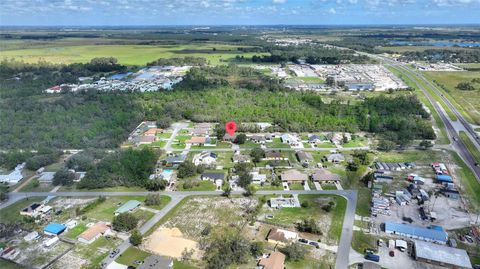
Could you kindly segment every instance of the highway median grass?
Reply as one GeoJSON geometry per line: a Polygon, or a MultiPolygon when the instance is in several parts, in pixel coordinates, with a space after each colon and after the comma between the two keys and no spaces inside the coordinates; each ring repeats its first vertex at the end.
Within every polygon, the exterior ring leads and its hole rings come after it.
{"type": "Polygon", "coordinates": [[[480,152],[471,140],[469,136],[463,131],[460,131],[459,134],[460,138],[466,146],[468,150],[474,158],[478,164],[480,161],[480,152]]]}
{"type": "Polygon", "coordinates": [[[462,187],[463,187],[461,192],[467,195],[470,209],[471,209],[477,213],[480,212],[480,185],[472,171],[468,167],[456,152],[450,150],[450,152],[459,168],[456,169],[457,179],[460,180],[462,187]]]}

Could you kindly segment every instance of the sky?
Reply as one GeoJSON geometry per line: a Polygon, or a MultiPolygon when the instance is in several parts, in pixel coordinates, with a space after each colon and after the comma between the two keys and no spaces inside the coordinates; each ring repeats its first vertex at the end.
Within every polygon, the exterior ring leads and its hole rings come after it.
{"type": "Polygon", "coordinates": [[[64,25],[107,25],[111,26],[132,25],[276,25],[280,24],[293,25],[330,25],[399,24],[480,24],[480,0],[0,0],[0,26],[17,25],[45,26],[64,25]]]}

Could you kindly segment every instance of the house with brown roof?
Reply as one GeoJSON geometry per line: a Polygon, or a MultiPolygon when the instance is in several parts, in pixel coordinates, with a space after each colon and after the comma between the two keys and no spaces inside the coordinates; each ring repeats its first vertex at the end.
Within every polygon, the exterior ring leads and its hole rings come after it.
{"type": "Polygon", "coordinates": [[[283,253],[276,251],[270,254],[266,257],[261,258],[259,262],[258,261],[258,266],[263,269],[284,269],[285,267],[285,260],[286,256],[283,253]]]}
{"type": "Polygon", "coordinates": [[[298,238],[298,234],[295,232],[290,231],[277,228],[271,228],[267,236],[267,242],[271,243],[285,246],[286,245],[292,241],[296,240],[298,238]]]}
{"type": "Polygon", "coordinates": [[[138,139],[138,143],[136,144],[142,145],[146,144],[150,144],[154,142],[156,139],[156,137],[154,136],[149,136],[143,135],[145,136],[139,136],[138,139]]]}
{"type": "Polygon", "coordinates": [[[88,229],[79,235],[78,238],[79,241],[86,244],[90,244],[100,237],[101,236],[110,233],[111,229],[110,230],[110,225],[104,222],[97,222],[97,223],[93,225],[88,229]]]}
{"type": "Polygon", "coordinates": [[[293,183],[303,183],[307,181],[308,180],[308,176],[305,174],[297,170],[293,169],[289,170],[287,170],[281,173],[280,177],[282,181],[290,184],[293,183]]]}
{"type": "Polygon", "coordinates": [[[279,151],[275,150],[265,151],[265,158],[262,159],[264,160],[284,160],[283,154],[279,151]]]}
{"type": "Polygon", "coordinates": [[[308,164],[313,158],[311,154],[307,152],[301,151],[297,151],[295,154],[299,162],[303,163],[307,163],[308,164]]]}
{"type": "Polygon", "coordinates": [[[326,183],[333,183],[338,182],[341,180],[340,176],[329,171],[324,169],[318,169],[311,175],[311,179],[315,182],[326,183]]]}
{"type": "Polygon", "coordinates": [[[195,136],[185,142],[186,144],[199,145],[205,144],[207,141],[207,137],[203,137],[195,136]]]}
{"type": "Polygon", "coordinates": [[[147,136],[154,136],[158,133],[159,133],[163,132],[163,129],[157,128],[149,128],[148,130],[144,132],[144,135],[147,136]]]}

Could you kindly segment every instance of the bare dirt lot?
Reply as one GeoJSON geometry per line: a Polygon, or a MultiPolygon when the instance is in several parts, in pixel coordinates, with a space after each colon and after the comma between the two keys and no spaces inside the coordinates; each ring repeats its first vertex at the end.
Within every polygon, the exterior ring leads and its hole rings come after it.
{"type": "Polygon", "coordinates": [[[186,249],[189,251],[194,250],[193,259],[200,259],[202,256],[198,247],[198,242],[184,238],[182,232],[177,228],[158,228],[153,234],[146,238],[146,239],[142,246],[142,249],[160,255],[168,256],[176,258],[181,258],[182,252],[186,249]]]}

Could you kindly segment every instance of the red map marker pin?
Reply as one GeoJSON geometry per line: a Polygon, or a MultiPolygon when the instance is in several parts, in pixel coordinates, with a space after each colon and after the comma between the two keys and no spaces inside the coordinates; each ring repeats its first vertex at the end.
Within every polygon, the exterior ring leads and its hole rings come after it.
{"type": "Polygon", "coordinates": [[[234,121],[230,121],[228,122],[227,122],[225,126],[227,133],[232,137],[236,130],[236,123],[234,121]]]}

